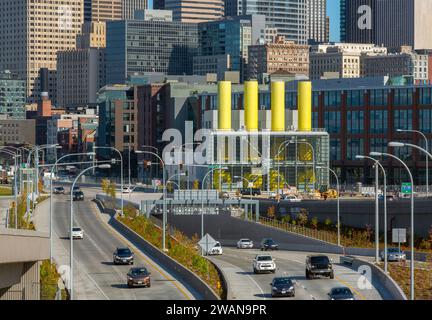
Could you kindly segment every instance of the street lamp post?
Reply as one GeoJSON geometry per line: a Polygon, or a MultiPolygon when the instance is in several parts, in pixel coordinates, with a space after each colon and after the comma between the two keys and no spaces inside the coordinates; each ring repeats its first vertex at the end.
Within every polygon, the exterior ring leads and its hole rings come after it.
{"type": "MultiPolygon", "coordinates": [[[[252,189],[253,183],[250,182],[247,178],[240,176],[234,176],[235,179],[242,179],[247,182],[250,189],[250,200],[252,200],[252,189]]],[[[246,215],[247,216],[248,216],[247,212],[246,215]]]]}
{"type": "MultiPolygon", "coordinates": [[[[53,188],[53,175],[54,171],[57,167],[58,163],[65,158],[72,156],[89,155],[94,155],[96,154],[92,152],[90,153],[80,153],[68,154],[61,157],[57,160],[51,169],[50,176],[50,210],[49,217],[50,223],[49,221],[50,229],[49,233],[50,237],[50,260],[52,264],[53,253],[52,246],[53,242],[52,237],[52,210],[53,204],[52,206],[53,188]]],[[[79,161],[77,164],[80,163],[79,161]]]]}
{"type": "MultiPolygon", "coordinates": [[[[70,295],[70,300],[73,300],[74,296],[73,285],[73,190],[76,183],[79,178],[85,173],[93,169],[93,166],[92,166],[85,169],[79,173],[73,182],[71,187],[70,196],[70,229],[69,233],[70,241],[70,281],[69,285],[70,295]]],[[[109,164],[101,164],[103,165],[98,165],[95,167],[102,169],[107,169],[111,167],[111,165],[109,164]]]]}
{"type": "MultiPolygon", "coordinates": [[[[388,266],[387,247],[387,179],[385,170],[381,163],[376,159],[372,157],[360,155],[357,155],[356,158],[359,159],[367,159],[372,160],[375,164],[376,167],[380,167],[382,171],[383,175],[383,184],[384,182],[383,192],[384,200],[383,198],[384,204],[384,269],[387,274],[388,270],[388,266]]],[[[376,259],[378,263],[379,255],[379,241],[377,241],[377,236],[376,239],[376,259]]],[[[378,214],[376,214],[376,222],[378,218],[378,214]]],[[[379,232],[379,229],[377,229],[376,232],[379,232]]]]}
{"type": "MultiPolygon", "coordinates": [[[[396,160],[405,167],[408,173],[410,178],[412,191],[411,192],[411,214],[410,218],[411,228],[410,232],[411,232],[410,240],[411,248],[410,283],[410,296],[411,300],[415,300],[415,294],[414,290],[415,286],[414,281],[414,228],[414,180],[411,172],[409,168],[404,161],[397,157],[391,154],[385,153],[375,152],[371,152],[370,155],[373,156],[387,156],[392,158],[396,160]]],[[[388,145],[395,147],[398,145],[393,144],[388,145]]]]}
{"type": "MultiPolygon", "coordinates": [[[[182,177],[180,176],[184,176],[187,175],[183,172],[180,172],[180,173],[172,175],[171,177],[167,179],[167,181],[171,181],[172,183],[172,179],[177,176],[182,177]]],[[[176,183],[177,187],[178,185],[179,191],[181,188],[180,183],[176,183]]]]}
{"type": "Polygon", "coordinates": [[[338,177],[335,171],[328,167],[317,166],[316,169],[326,169],[333,174],[336,180],[337,188],[337,245],[340,246],[341,246],[340,224],[340,186],[338,177]]]}
{"type": "MultiPolygon", "coordinates": [[[[428,153],[429,151],[429,144],[428,140],[426,136],[423,132],[416,130],[401,129],[397,129],[397,132],[407,132],[416,133],[421,135],[425,141],[425,146],[428,153]]],[[[428,199],[429,193],[429,167],[428,162],[429,158],[427,154],[426,156],[426,196],[428,199]]],[[[412,146],[414,145],[408,144],[404,144],[407,146],[412,146]]],[[[424,149],[420,149],[423,150],[424,152],[424,149]]]]}
{"type": "MultiPolygon", "coordinates": [[[[204,196],[205,195],[201,194],[201,202],[202,200],[201,207],[201,240],[204,236],[204,196]]],[[[228,167],[217,167],[208,171],[205,175],[202,182],[202,189],[204,190],[205,181],[208,175],[213,172],[217,170],[228,170],[228,167]]],[[[204,251],[202,248],[201,252],[202,256],[204,255],[204,251]]]]}
{"type": "MultiPolygon", "coordinates": [[[[150,148],[154,150],[155,150],[156,154],[159,154],[159,149],[156,147],[149,145],[143,145],[140,147],[145,148],[150,148]]],[[[156,165],[156,176],[158,176],[158,168],[156,165]]],[[[150,176],[152,172],[151,167],[150,165],[150,176]]]]}

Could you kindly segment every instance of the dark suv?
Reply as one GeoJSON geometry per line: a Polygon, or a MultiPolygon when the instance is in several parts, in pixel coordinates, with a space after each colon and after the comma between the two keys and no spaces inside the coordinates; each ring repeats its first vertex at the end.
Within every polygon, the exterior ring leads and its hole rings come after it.
{"type": "Polygon", "coordinates": [[[279,244],[274,241],[273,239],[269,238],[264,238],[261,242],[261,251],[274,250],[278,250],[279,244]]]}
{"type": "Polygon", "coordinates": [[[330,260],[327,256],[323,255],[314,255],[312,256],[307,256],[306,259],[306,278],[309,279],[317,275],[321,275],[329,277],[330,279],[334,279],[334,272],[332,264],[330,260]]]}
{"type": "Polygon", "coordinates": [[[134,253],[128,248],[117,248],[113,255],[113,263],[116,264],[128,264],[132,265],[134,262],[134,253]]]}
{"type": "Polygon", "coordinates": [[[83,201],[84,199],[84,193],[81,191],[73,191],[73,201],[83,201]]]}

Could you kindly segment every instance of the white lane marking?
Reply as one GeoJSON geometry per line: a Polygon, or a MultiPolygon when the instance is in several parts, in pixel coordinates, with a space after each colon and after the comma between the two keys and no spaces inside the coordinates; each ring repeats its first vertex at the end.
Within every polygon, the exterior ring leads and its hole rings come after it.
{"type": "Polygon", "coordinates": [[[264,298],[264,300],[267,300],[262,289],[256,281],[248,274],[247,275],[258,288],[259,289],[261,293],[264,298]]]}

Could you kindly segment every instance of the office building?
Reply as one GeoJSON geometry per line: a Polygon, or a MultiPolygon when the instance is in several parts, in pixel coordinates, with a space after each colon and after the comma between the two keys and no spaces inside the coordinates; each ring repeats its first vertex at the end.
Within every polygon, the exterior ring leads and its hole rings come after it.
{"type": "Polygon", "coordinates": [[[90,48],[86,49],[78,49],[58,52],[57,65],[57,105],[61,107],[68,108],[78,105],[92,104],[97,102],[97,93],[100,88],[105,85],[105,49],[90,48]]]}
{"type": "Polygon", "coordinates": [[[122,4],[125,0],[84,0],[84,22],[102,22],[116,20],[122,20],[122,4]]]}
{"type": "Polygon", "coordinates": [[[282,37],[278,37],[274,43],[269,43],[249,46],[248,63],[249,79],[257,79],[262,83],[263,76],[280,71],[285,71],[294,75],[298,74],[309,75],[309,45],[298,45],[291,41],[287,41],[282,37]]]}
{"type": "Polygon", "coordinates": [[[0,72],[0,116],[7,119],[26,119],[26,111],[25,107],[27,94],[26,91],[26,81],[18,76],[17,74],[14,74],[9,71],[0,72]]]}
{"type": "Polygon", "coordinates": [[[135,19],[135,11],[138,10],[144,10],[148,8],[148,5],[147,0],[122,0],[122,20],[131,20],[135,19]]]}
{"type": "MultiPolygon", "coordinates": [[[[231,71],[239,71],[241,79],[245,78],[247,74],[248,52],[248,46],[260,42],[265,42],[266,36],[266,26],[265,17],[261,15],[248,15],[246,16],[240,16],[228,17],[218,21],[206,22],[198,24],[199,36],[199,56],[209,57],[210,56],[229,55],[230,61],[231,71]]],[[[208,71],[209,73],[213,70],[209,67],[208,71]]]]}
{"type": "Polygon", "coordinates": [[[216,74],[217,80],[223,80],[225,77],[225,72],[231,70],[231,63],[229,54],[220,54],[222,55],[217,55],[197,56],[193,57],[193,75],[199,75],[216,74]]]}
{"type": "Polygon", "coordinates": [[[328,29],[327,20],[327,0],[307,0],[307,16],[308,38],[309,43],[320,43],[327,42],[327,27],[328,29]]]}
{"type": "Polygon", "coordinates": [[[198,30],[196,24],[185,23],[172,21],[161,21],[130,20],[124,21],[107,22],[106,72],[106,80],[108,84],[123,84],[129,76],[143,74],[147,72],[159,72],[167,74],[192,74],[192,57],[197,54],[198,46],[198,30]]]}
{"type": "MultiPolygon", "coordinates": [[[[308,26],[308,21],[315,23],[315,17],[308,18],[308,11],[307,0],[275,0],[270,2],[266,0],[250,0],[246,1],[242,0],[225,0],[225,16],[248,15],[264,15],[266,18],[266,23],[274,27],[278,30],[278,35],[284,36],[288,40],[294,41],[298,44],[307,44],[309,35],[308,26]]],[[[323,12],[321,8],[319,12],[323,12]]]]}
{"type": "Polygon", "coordinates": [[[7,119],[0,119],[0,145],[16,145],[35,144],[35,119],[23,119],[19,120],[7,119]]]}
{"type": "Polygon", "coordinates": [[[77,49],[98,48],[106,48],[106,22],[85,22],[82,26],[81,34],[77,35],[76,46],[77,49]]]}
{"type": "Polygon", "coordinates": [[[341,42],[366,43],[373,43],[385,46],[391,51],[397,51],[402,46],[406,45],[410,46],[415,50],[432,48],[432,37],[430,36],[429,27],[430,23],[429,14],[432,10],[432,0],[341,0],[341,42]]]}
{"type": "Polygon", "coordinates": [[[74,0],[40,1],[33,1],[29,10],[30,3],[26,0],[18,0],[14,1],[2,1],[0,13],[0,70],[10,70],[26,81],[28,102],[35,103],[40,95],[38,88],[40,87],[39,70],[45,67],[52,71],[49,83],[51,96],[55,102],[55,85],[56,55],[58,51],[74,49],[76,44],[76,36],[80,33],[83,20],[83,2],[74,0]]]}
{"type": "Polygon", "coordinates": [[[164,10],[173,10],[173,17],[174,21],[178,21],[190,23],[198,23],[202,22],[218,20],[224,17],[224,0],[164,0],[164,10]]]}

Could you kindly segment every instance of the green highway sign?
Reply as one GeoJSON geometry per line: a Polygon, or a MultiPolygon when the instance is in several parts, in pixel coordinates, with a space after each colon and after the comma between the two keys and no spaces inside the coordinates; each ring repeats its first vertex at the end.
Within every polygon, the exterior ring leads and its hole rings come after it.
{"type": "Polygon", "coordinates": [[[401,193],[402,192],[404,194],[411,194],[413,190],[412,191],[412,187],[411,183],[402,183],[401,193]]]}

